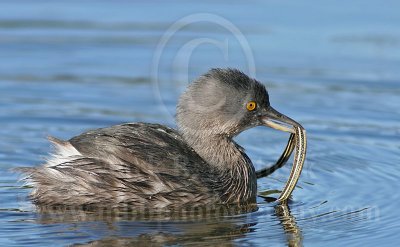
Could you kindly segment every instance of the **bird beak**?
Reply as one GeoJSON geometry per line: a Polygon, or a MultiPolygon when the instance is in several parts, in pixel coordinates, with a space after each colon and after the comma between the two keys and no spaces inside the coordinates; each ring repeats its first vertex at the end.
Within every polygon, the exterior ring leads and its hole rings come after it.
{"type": "Polygon", "coordinates": [[[261,114],[260,119],[261,123],[266,126],[282,131],[287,132],[294,133],[294,128],[292,127],[299,127],[303,129],[303,127],[298,123],[292,119],[280,113],[270,106],[264,110],[261,114]]]}

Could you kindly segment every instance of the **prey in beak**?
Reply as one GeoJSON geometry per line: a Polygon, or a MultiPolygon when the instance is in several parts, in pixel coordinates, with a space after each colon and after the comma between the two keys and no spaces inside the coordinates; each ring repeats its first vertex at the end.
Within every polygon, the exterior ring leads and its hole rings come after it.
{"type": "Polygon", "coordinates": [[[303,128],[301,125],[292,119],[282,114],[270,106],[261,112],[260,116],[260,120],[263,125],[282,131],[286,132],[295,133],[294,127],[298,127],[303,128]]]}
{"type": "MultiPolygon", "coordinates": [[[[291,133],[287,146],[281,156],[277,162],[272,168],[276,169],[284,165],[289,158],[294,148],[296,149],[294,160],[290,175],[288,180],[278,199],[279,202],[286,202],[290,196],[296,185],[301,173],[305,159],[306,153],[306,133],[304,128],[298,123],[292,119],[280,113],[270,106],[269,106],[260,113],[259,118],[260,122],[264,125],[278,130],[291,133]]],[[[267,170],[262,170],[257,172],[257,178],[262,177],[263,173],[265,174],[267,170]]]]}

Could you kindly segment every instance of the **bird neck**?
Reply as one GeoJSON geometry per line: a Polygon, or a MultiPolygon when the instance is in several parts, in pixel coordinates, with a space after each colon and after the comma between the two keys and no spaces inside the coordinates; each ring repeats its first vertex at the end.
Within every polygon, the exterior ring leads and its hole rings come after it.
{"type": "Polygon", "coordinates": [[[216,168],[220,174],[222,182],[222,186],[221,191],[223,200],[228,203],[255,202],[257,186],[255,171],[254,167],[249,157],[245,154],[244,149],[230,138],[225,136],[213,136],[194,138],[193,137],[187,138],[184,137],[188,143],[207,163],[216,168]]]}

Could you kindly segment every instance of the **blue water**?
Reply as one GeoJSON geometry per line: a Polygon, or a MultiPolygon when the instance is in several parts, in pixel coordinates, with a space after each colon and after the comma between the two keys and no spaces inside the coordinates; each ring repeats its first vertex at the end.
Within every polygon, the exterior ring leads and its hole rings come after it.
{"type": "MultiPolygon", "coordinates": [[[[400,214],[398,209],[400,170],[400,2],[364,0],[347,2],[331,1],[237,1],[230,3],[219,1],[186,2],[140,1],[20,1],[2,0],[0,6],[0,246],[119,245],[178,245],[299,246],[395,246],[399,244],[400,214]],[[38,166],[51,150],[46,135],[67,139],[86,130],[126,122],[156,122],[174,126],[174,115],[177,98],[188,83],[212,67],[235,67],[253,75],[268,87],[272,106],[303,124],[307,130],[309,146],[304,170],[286,216],[280,216],[275,205],[259,198],[257,212],[195,220],[175,219],[96,218],[86,215],[44,214],[36,210],[27,197],[29,190],[10,169],[22,166],[38,166]]],[[[260,127],[249,130],[237,137],[238,143],[245,147],[258,170],[278,158],[286,143],[287,134],[260,127]]],[[[281,189],[289,173],[289,165],[267,178],[258,181],[259,191],[281,189]]]]}

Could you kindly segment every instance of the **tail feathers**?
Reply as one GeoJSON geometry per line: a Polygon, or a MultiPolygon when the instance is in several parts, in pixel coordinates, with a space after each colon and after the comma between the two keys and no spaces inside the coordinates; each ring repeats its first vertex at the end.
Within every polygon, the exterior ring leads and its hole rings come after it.
{"type": "Polygon", "coordinates": [[[57,147],[58,146],[65,146],[69,144],[69,142],[62,140],[52,136],[48,136],[47,138],[53,145],[57,147]]]}
{"type": "Polygon", "coordinates": [[[63,163],[58,159],[63,159],[74,156],[78,156],[82,154],[73,146],[72,146],[70,142],[62,140],[59,139],[51,136],[47,136],[48,140],[52,143],[54,148],[55,148],[55,152],[53,152],[52,157],[49,161],[48,159],[48,165],[54,165],[58,163],[63,163]]]}
{"type": "Polygon", "coordinates": [[[37,170],[37,168],[31,167],[16,167],[18,168],[13,168],[12,171],[20,174],[18,181],[19,182],[23,182],[24,184],[24,186],[29,185],[32,181],[31,182],[32,176],[37,170]]]}
{"type": "Polygon", "coordinates": [[[18,168],[14,168],[13,171],[25,174],[29,174],[33,173],[36,169],[37,168],[29,167],[16,167],[18,168]]]}

